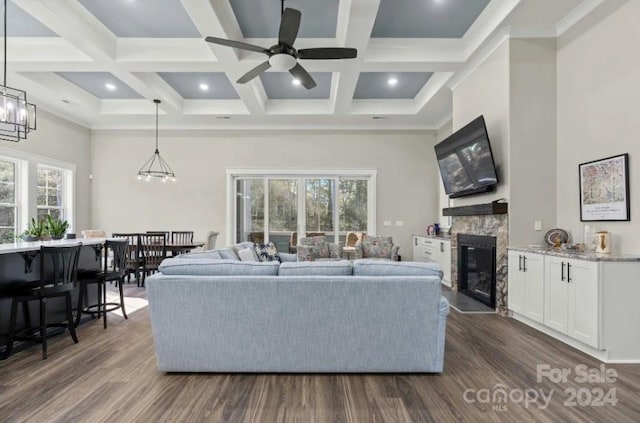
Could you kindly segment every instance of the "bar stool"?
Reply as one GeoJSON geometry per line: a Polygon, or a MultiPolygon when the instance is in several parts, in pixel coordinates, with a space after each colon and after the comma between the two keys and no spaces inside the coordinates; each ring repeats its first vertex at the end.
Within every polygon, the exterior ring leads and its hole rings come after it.
{"type": "Polygon", "coordinates": [[[107,312],[121,309],[125,319],[128,319],[125,309],[124,303],[123,286],[126,273],[126,256],[129,242],[127,238],[115,240],[106,240],[104,246],[103,271],[86,272],[79,277],[80,285],[75,326],[79,325],[80,320],[82,313],[100,316],[102,313],[104,330],[107,328],[107,312]],[[118,287],[119,291],[120,302],[107,302],[106,293],[106,282],[115,282],[118,287]],[[98,285],[97,300],[97,304],[92,304],[83,306],[83,302],[88,302],[88,291],[87,286],[94,283],[98,285]],[[108,263],[111,256],[112,262],[108,263]]]}
{"type": "Polygon", "coordinates": [[[78,343],[73,322],[73,315],[71,297],[71,291],[76,287],[78,260],[82,243],[71,246],[58,246],[54,247],[40,246],[40,282],[26,283],[22,286],[15,287],[12,291],[12,300],[7,345],[5,354],[7,358],[12,352],[14,340],[42,342],[43,359],[47,359],[47,328],[54,327],[68,328],[74,343],[78,343]],[[65,297],[67,323],[47,323],[47,299],[65,297]],[[33,333],[35,328],[31,327],[31,323],[28,308],[25,304],[31,301],[39,301],[39,334],[33,333]],[[24,319],[27,327],[20,331],[16,332],[16,326],[18,307],[19,303],[23,304],[24,319]],[[47,268],[46,264],[51,264],[51,268],[47,268]]]}

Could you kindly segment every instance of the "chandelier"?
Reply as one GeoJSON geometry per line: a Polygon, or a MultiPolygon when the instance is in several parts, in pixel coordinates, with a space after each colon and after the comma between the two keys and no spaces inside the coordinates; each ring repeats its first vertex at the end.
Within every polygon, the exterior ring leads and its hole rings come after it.
{"type": "Polygon", "coordinates": [[[140,180],[144,179],[149,182],[152,179],[161,179],[164,183],[168,180],[175,182],[176,178],[174,172],[160,154],[158,147],[158,110],[161,100],[157,99],[153,100],[156,105],[156,121],[155,150],[151,157],[150,157],[140,169],[137,174],[137,178],[140,180]]]}
{"type": "Polygon", "coordinates": [[[7,68],[7,0],[4,0],[4,74],[3,85],[0,86],[0,140],[16,142],[26,139],[29,132],[36,129],[36,105],[27,102],[27,92],[7,86],[6,82],[7,68]]]}

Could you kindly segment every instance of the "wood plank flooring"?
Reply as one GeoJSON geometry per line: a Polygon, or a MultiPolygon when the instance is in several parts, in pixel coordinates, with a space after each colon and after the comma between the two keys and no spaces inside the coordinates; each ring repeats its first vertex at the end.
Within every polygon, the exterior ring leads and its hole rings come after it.
{"type": "MultiPolygon", "coordinates": [[[[384,375],[210,374],[163,374],[156,369],[153,342],[147,308],[131,313],[127,321],[113,314],[109,315],[109,327],[105,332],[100,321],[91,321],[78,329],[79,344],[74,344],[67,335],[54,337],[50,342],[48,359],[43,362],[39,345],[29,348],[0,363],[0,422],[432,422],[466,421],[621,422],[640,422],[640,365],[605,365],[606,369],[615,369],[618,375],[615,383],[578,383],[574,368],[581,364],[596,370],[601,363],[516,321],[495,315],[460,314],[452,310],[448,323],[444,373],[439,375],[411,374],[384,375]],[[605,392],[615,389],[618,404],[564,406],[564,402],[570,398],[566,390],[583,390],[581,399],[586,405],[587,393],[592,401],[598,387],[605,392]],[[573,371],[566,382],[555,383],[546,378],[539,383],[535,380],[537,364],[573,371]],[[521,401],[521,394],[526,388],[552,395],[548,407],[544,408],[542,399],[527,405],[521,401]],[[487,393],[493,394],[499,383],[512,398],[505,402],[485,401],[487,393]]],[[[132,286],[126,286],[127,295],[144,295],[144,291],[132,286]]]]}

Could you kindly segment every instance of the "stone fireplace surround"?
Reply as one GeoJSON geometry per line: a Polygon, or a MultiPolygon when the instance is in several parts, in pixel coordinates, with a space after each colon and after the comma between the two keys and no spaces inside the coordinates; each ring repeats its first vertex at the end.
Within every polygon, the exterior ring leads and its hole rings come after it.
{"type": "Polygon", "coordinates": [[[491,203],[482,205],[447,208],[442,211],[445,216],[452,216],[451,233],[451,247],[452,251],[451,268],[451,276],[452,290],[458,291],[458,234],[482,235],[496,237],[496,311],[502,315],[507,315],[507,295],[508,237],[508,216],[506,203],[491,203]]]}

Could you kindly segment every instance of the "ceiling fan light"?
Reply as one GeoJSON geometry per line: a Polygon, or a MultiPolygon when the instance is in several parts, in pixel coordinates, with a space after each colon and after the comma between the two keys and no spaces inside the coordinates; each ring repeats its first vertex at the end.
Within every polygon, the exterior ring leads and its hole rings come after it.
{"type": "Polygon", "coordinates": [[[295,58],[288,54],[281,53],[273,55],[269,59],[269,63],[275,71],[288,71],[295,66],[297,62],[295,58]]]}

